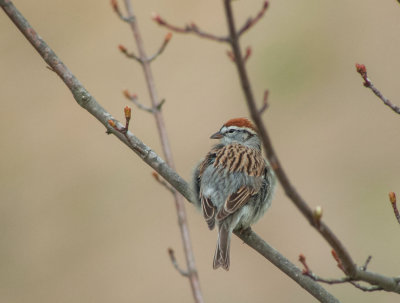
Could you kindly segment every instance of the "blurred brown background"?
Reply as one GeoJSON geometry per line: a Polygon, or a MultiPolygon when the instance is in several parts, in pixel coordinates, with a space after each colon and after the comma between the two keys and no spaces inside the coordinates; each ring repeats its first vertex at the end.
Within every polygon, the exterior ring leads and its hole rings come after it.
{"type": "MultiPolygon", "coordinates": [[[[2,12],[0,16],[0,98],[1,102],[0,215],[0,302],[192,302],[189,283],[174,270],[167,255],[167,247],[174,247],[179,264],[185,265],[173,201],[169,193],[151,178],[151,169],[114,137],[105,135],[105,128],[78,106],[65,86],[47,66],[2,12]]],[[[312,207],[322,205],[326,222],[343,241],[357,263],[362,264],[369,254],[373,256],[369,269],[391,276],[400,274],[400,254],[399,229],[387,198],[388,191],[400,192],[400,118],[363,86],[353,64],[359,62],[367,65],[370,77],[386,96],[400,105],[398,80],[400,41],[400,6],[395,0],[387,1],[362,0],[344,1],[273,1],[264,19],[242,39],[242,46],[253,46],[253,54],[247,65],[255,93],[261,103],[264,88],[270,89],[270,106],[264,117],[277,151],[293,182],[312,207]]],[[[153,65],[159,95],[167,100],[163,109],[178,171],[186,179],[190,178],[192,168],[213,144],[208,138],[228,118],[248,115],[234,66],[226,57],[227,46],[191,36],[175,34],[166,51],[153,65]]],[[[119,53],[117,46],[121,43],[133,50],[134,45],[129,27],[118,19],[111,9],[108,1],[19,1],[14,2],[34,27],[103,106],[118,118],[123,119],[123,107],[128,104],[120,92],[125,88],[138,94],[141,102],[147,104],[148,98],[140,66],[119,53]]],[[[217,234],[209,231],[200,215],[187,203],[191,234],[204,297],[207,302],[311,302],[316,301],[282,273],[235,237],[232,244],[231,271],[212,271],[212,260],[217,234]]],[[[299,267],[298,254],[303,253],[314,271],[325,277],[342,277],[331,256],[329,247],[306,222],[279,187],[271,209],[253,229],[299,267]]],[[[175,25],[195,21],[203,30],[223,34],[227,31],[221,1],[178,1],[142,0],[133,2],[149,54],[157,49],[167,31],[150,20],[154,10],[175,25]]],[[[398,302],[398,295],[384,293],[363,293],[349,285],[325,287],[343,302],[398,302]]],[[[148,114],[134,108],[131,130],[157,152],[161,151],[153,118],[148,114]]],[[[263,3],[259,0],[234,1],[238,25],[257,12],[263,3]]]]}

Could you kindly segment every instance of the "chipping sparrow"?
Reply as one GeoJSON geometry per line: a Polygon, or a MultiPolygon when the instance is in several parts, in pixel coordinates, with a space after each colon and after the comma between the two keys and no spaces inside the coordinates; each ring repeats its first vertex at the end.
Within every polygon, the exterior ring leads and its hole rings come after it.
{"type": "Polygon", "coordinates": [[[214,146],[211,150],[195,169],[194,176],[194,188],[196,196],[196,206],[201,210],[209,228],[213,229],[216,222],[219,230],[218,239],[213,264],[214,270],[221,266],[226,270],[229,270],[230,260],[229,256],[231,235],[233,231],[247,228],[261,217],[270,205],[274,190],[275,184],[274,174],[267,160],[263,158],[261,151],[261,142],[256,127],[248,120],[244,118],[235,118],[226,122],[219,131],[212,135],[210,139],[220,139],[220,143],[214,146]]]}

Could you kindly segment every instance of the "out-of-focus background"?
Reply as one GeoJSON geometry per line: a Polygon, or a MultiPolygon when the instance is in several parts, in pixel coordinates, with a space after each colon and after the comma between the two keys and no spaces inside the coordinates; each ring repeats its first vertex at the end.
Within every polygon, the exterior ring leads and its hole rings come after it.
{"type": "MultiPolygon", "coordinates": [[[[167,255],[167,247],[173,248],[182,267],[184,260],[174,205],[169,193],[152,179],[150,168],[114,137],[106,135],[104,127],[76,104],[67,88],[46,65],[2,11],[0,17],[0,130],[1,134],[0,181],[0,302],[192,302],[188,281],[175,271],[167,255]]],[[[385,1],[362,0],[342,1],[272,1],[266,16],[241,40],[243,48],[251,44],[253,53],[247,65],[255,94],[261,104],[264,89],[270,89],[269,108],[264,117],[274,144],[283,164],[295,186],[313,208],[320,204],[324,211],[323,218],[340,238],[358,264],[362,264],[369,255],[373,256],[369,269],[391,276],[400,274],[400,254],[399,229],[388,200],[388,191],[400,192],[400,118],[363,86],[354,66],[356,62],[366,64],[371,78],[387,97],[400,104],[398,80],[400,41],[400,6],[395,0],[385,1]]],[[[227,46],[192,36],[174,34],[166,52],[152,65],[159,95],[167,100],[163,110],[178,172],[186,179],[190,179],[192,168],[214,143],[208,139],[228,118],[248,115],[234,66],[226,56],[227,46]]],[[[128,104],[121,93],[124,88],[137,93],[142,103],[147,104],[149,100],[140,65],[118,53],[118,43],[135,50],[129,27],[118,19],[107,1],[16,1],[17,7],[100,103],[116,117],[123,120],[123,107],[128,104]]],[[[281,272],[235,237],[232,242],[231,267],[229,272],[211,269],[217,234],[209,231],[204,221],[191,205],[187,204],[188,220],[202,288],[206,302],[311,302],[315,300],[281,272]]],[[[298,254],[303,253],[314,271],[324,277],[341,277],[326,242],[310,227],[279,187],[271,209],[253,229],[299,267],[298,254]]],[[[149,54],[158,49],[167,31],[151,21],[151,12],[156,11],[173,24],[182,25],[193,21],[204,30],[220,34],[227,33],[222,1],[137,0],[133,3],[149,54]]],[[[398,302],[398,295],[383,293],[364,293],[348,285],[325,287],[343,302],[398,302]]],[[[161,150],[152,115],[134,108],[131,131],[160,154],[161,150]]],[[[234,1],[237,24],[241,24],[262,7],[262,0],[234,1]]]]}

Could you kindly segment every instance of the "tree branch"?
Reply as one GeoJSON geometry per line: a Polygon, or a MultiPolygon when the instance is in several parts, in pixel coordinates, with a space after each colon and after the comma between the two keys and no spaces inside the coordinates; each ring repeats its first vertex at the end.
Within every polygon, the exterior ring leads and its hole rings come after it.
{"type": "MultiPolygon", "coordinates": [[[[304,255],[300,254],[299,259],[299,261],[303,264],[304,268],[303,271],[303,275],[305,275],[309,277],[315,281],[332,285],[337,284],[349,283],[353,285],[355,287],[363,291],[367,292],[378,291],[383,290],[383,288],[379,286],[375,286],[369,287],[363,286],[358,283],[357,283],[349,277],[347,276],[342,278],[336,279],[329,279],[323,278],[317,275],[311,271],[307,263],[306,264],[306,259],[304,255]]],[[[369,262],[370,258],[369,256],[366,263],[369,262]]],[[[366,266],[363,267],[366,269],[366,266]]]]}
{"type": "Polygon", "coordinates": [[[394,104],[388,99],[376,88],[368,77],[367,75],[367,71],[365,65],[356,63],[356,69],[359,74],[360,74],[364,81],[363,85],[368,88],[386,105],[392,109],[395,113],[400,114],[400,107],[394,104]]]}
{"type": "MultiPolygon", "coordinates": [[[[57,74],[70,90],[74,98],[79,105],[85,109],[101,123],[106,127],[108,132],[114,134],[117,138],[131,149],[146,163],[156,171],[190,202],[194,202],[194,195],[189,185],[166,163],[152,150],[129,131],[124,134],[118,131],[111,126],[108,121],[112,120],[118,128],[122,129],[125,126],[119,122],[98,103],[95,99],[63,63],[54,52],[35,31],[12,3],[10,0],[0,0],[0,5],[5,12],[44,60],[57,74]]],[[[238,236],[248,245],[272,262],[284,272],[291,272],[290,277],[307,291],[317,298],[322,302],[340,302],[318,284],[310,279],[307,281],[302,276],[299,269],[249,229],[246,232],[238,236]]]]}
{"type": "Polygon", "coordinates": [[[313,218],[313,212],[291,183],[279,160],[258,109],[257,108],[245,66],[245,65],[242,59],[241,51],[235,27],[233,14],[231,6],[231,0],[224,0],[226,14],[231,40],[231,45],[233,53],[236,59],[235,61],[244,95],[252,118],[258,128],[263,142],[267,157],[275,171],[278,178],[285,191],[286,195],[290,198],[300,211],[306,218],[312,226],[316,228],[332,247],[337,251],[345,266],[346,271],[350,274],[355,273],[355,265],[347,250],[329,228],[329,227],[322,222],[317,226],[313,218]]]}
{"type": "Polygon", "coordinates": [[[186,34],[191,33],[196,35],[200,37],[219,42],[228,42],[228,38],[227,37],[219,36],[214,35],[203,31],[199,29],[197,25],[194,23],[192,23],[183,27],[176,26],[170,24],[165,20],[158,14],[157,13],[153,13],[153,20],[158,24],[167,28],[172,31],[179,33],[184,33],[186,34]]]}
{"type": "Polygon", "coordinates": [[[231,4],[232,0],[223,0],[229,31],[230,41],[240,81],[251,116],[259,131],[268,158],[286,194],[292,201],[309,222],[323,237],[327,241],[337,254],[340,259],[345,274],[354,280],[362,280],[374,285],[377,285],[388,291],[400,293],[400,286],[396,281],[396,279],[378,274],[360,270],[354,262],[347,250],[337,237],[323,221],[314,219],[313,212],[305,201],[296,190],[290,181],[279,160],[260,114],[260,112],[257,108],[253,93],[242,56],[239,41],[239,37],[236,30],[234,20],[231,4]]]}
{"type": "MultiPolygon", "coordinates": [[[[196,302],[200,303],[204,301],[200,287],[200,283],[195,263],[188,225],[186,212],[182,195],[175,191],[173,193],[178,220],[186,261],[188,277],[190,283],[193,296],[196,302]]],[[[124,0],[127,15],[138,50],[141,64],[147,85],[153,110],[154,109],[159,107],[160,102],[156,88],[154,79],[150,65],[150,62],[160,54],[164,50],[172,35],[169,34],[165,37],[164,42],[158,53],[150,61],[148,58],[145,51],[143,42],[136,16],[134,14],[132,5],[130,0],[124,0]]],[[[175,171],[175,166],[163,116],[161,110],[155,110],[153,113],[157,127],[163,151],[167,164],[175,171]]]]}

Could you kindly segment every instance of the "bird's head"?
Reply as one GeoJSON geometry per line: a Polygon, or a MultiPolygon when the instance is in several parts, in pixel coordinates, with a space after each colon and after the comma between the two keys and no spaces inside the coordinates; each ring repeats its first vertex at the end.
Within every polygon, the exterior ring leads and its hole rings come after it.
{"type": "Polygon", "coordinates": [[[225,145],[235,143],[243,144],[249,147],[256,148],[260,148],[260,140],[258,134],[257,128],[248,119],[244,118],[235,118],[227,121],[221,128],[221,129],[210,137],[212,139],[220,139],[221,143],[225,145]]]}

